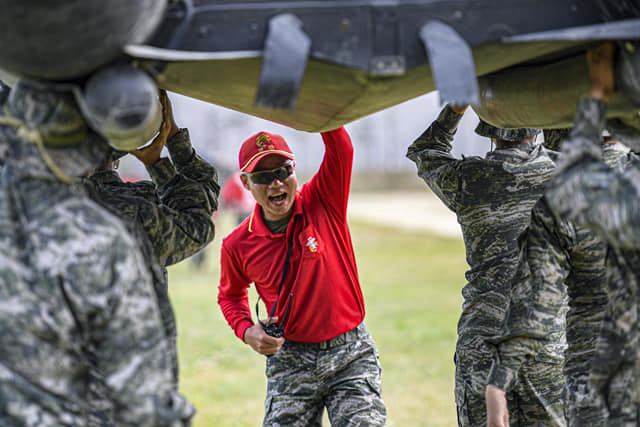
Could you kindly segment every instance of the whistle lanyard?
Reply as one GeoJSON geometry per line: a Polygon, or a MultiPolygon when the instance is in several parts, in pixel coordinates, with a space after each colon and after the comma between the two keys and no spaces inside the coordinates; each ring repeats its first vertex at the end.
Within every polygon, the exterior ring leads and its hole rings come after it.
{"type": "MultiPolygon", "coordinates": [[[[266,324],[259,319],[259,306],[260,296],[256,304],[256,315],[259,323],[268,335],[275,337],[280,337],[284,335],[284,327],[289,311],[292,293],[289,293],[285,311],[282,321],[278,323],[272,323],[266,324]]],[[[292,231],[285,260],[281,279],[275,300],[269,315],[269,319],[273,318],[277,308],[280,297],[280,295],[287,272],[290,266],[290,257],[292,252],[293,240],[293,231],[292,231]]]]}

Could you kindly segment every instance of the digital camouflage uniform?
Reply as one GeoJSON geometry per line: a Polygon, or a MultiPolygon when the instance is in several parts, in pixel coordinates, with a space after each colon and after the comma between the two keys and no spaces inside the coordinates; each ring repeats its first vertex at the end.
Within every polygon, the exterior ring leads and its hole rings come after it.
{"type": "Polygon", "coordinates": [[[637,425],[638,421],[638,323],[638,282],[640,278],[638,243],[640,228],[640,188],[640,170],[637,156],[631,153],[623,172],[610,168],[605,164],[599,142],[604,120],[606,104],[601,101],[586,98],[579,102],[574,128],[568,141],[563,144],[563,158],[558,164],[558,174],[546,195],[550,206],[560,216],[594,229],[609,244],[606,261],[607,284],[609,288],[609,302],[597,342],[595,358],[591,366],[588,391],[576,398],[584,406],[599,406],[606,420],[602,425],[626,426],[637,425]]]}
{"type": "MultiPolygon", "coordinates": [[[[594,231],[554,217],[545,200],[541,199],[534,208],[530,227],[526,235],[518,278],[512,292],[512,301],[498,345],[500,362],[493,366],[488,382],[506,391],[517,385],[518,370],[522,363],[536,355],[540,349],[550,338],[562,333],[564,315],[564,283],[567,287],[569,308],[566,319],[567,348],[565,352],[565,365],[564,369],[567,394],[565,412],[568,425],[583,426],[603,421],[601,408],[578,401],[578,397],[587,393],[588,377],[595,351],[597,332],[600,328],[607,303],[606,272],[605,261],[607,246],[594,231]]],[[[612,167],[619,167],[621,160],[627,157],[628,150],[620,144],[608,144],[603,147],[606,163],[612,167]]]]}
{"type": "Polygon", "coordinates": [[[126,218],[142,227],[143,231],[139,236],[143,247],[151,243],[149,262],[151,268],[156,271],[153,281],[161,311],[164,326],[170,340],[176,388],[178,383],[177,332],[173,310],[168,295],[168,278],[165,266],[174,264],[194,254],[206,246],[214,238],[214,225],[211,218],[216,209],[219,190],[215,168],[197,154],[191,145],[187,128],[167,140],[166,144],[173,162],[163,157],[147,169],[153,181],[124,182],[115,170],[104,170],[94,173],[87,181],[92,197],[122,218],[126,218]],[[159,263],[160,271],[151,263],[152,257],[159,263]]]}
{"type": "Polygon", "coordinates": [[[128,426],[185,425],[195,410],[188,402],[173,390],[168,345],[149,275],[136,243],[125,230],[118,219],[89,199],[80,184],[68,184],[50,170],[55,163],[68,177],[84,173],[106,160],[109,153],[103,140],[87,129],[71,95],[20,82],[7,108],[8,113],[0,116],[0,140],[8,144],[11,152],[2,173],[0,194],[0,347],[0,426],[94,426],[93,409],[87,402],[90,386],[96,379],[92,372],[100,373],[108,398],[114,403],[114,424],[128,426]],[[66,138],[81,142],[61,148],[54,143],[66,138]],[[48,145],[50,136],[52,145],[41,153],[34,141],[43,140],[48,145]]]}
{"type": "MultiPolygon", "coordinates": [[[[596,350],[596,344],[605,314],[609,299],[607,256],[608,246],[596,232],[583,226],[572,225],[575,230],[575,241],[568,250],[569,259],[571,264],[571,271],[566,281],[569,299],[569,310],[567,314],[567,339],[568,347],[565,353],[565,375],[567,395],[566,406],[566,417],[569,425],[578,427],[586,425],[593,426],[605,425],[606,414],[600,405],[594,405],[592,400],[581,398],[592,393],[589,387],[589,378],[596,350]]],[[[613,169],[621,171],[628,157],[629,149],[620,144],[611,143],[603,145],[603,158],[606,164],[613,169]]]]}
{"type": "MultiPolygon", "coordinates": [[[[566,293],[564,282],[570,269],[569,258],[566,252],[569,240],[575,240],[575,230],[567,224],[557,224],[542,198],[533,208],[530,226],[522,238],[523,243],[520,262],[513,280],[510,303],[499,338],[493,341],[497,347],[498,358],[494,362],[488,377],[488,383],[515,395],[526,392],[528,379],[525,375],[529,364],[536,360],[556,360],[561,363],[561,356],[564,349],[563,339],[565,331],[566,293]]],[[[546,370],[549,377],[544,378],[542,372],[535,375],[536,386],[554,390],[548,394],[556,399],[552,401],[541,400],[548,397],[540,393],[541,402],[549,415],[537,421],[543,425],[564,426],[564,400],[556,398],[563,393],[564,381],[559,381],[556,370],[546,370]]],[[[518,402],[514,407],[509,403],[510,421],[512,425],[531,425],[541,411],[537,405],[525,406],[518,402]]]]}
{"type": "Polygon", "coordinates": [[[381,398],[382,384],[378,350],[364,323],[356,328],[330,340],[319,343],[300,343],[287,340],[279,351],[273,355],[267,357],[266,370],[267,380],[267,397],[265,401],[265,417],[262,427],[283,426],[318,427],[322,425],[322,410],[325,406],[332,426],[384,426],[386,422],[386,409],[381,398]]]}
{"type": "MultiPolygon", "coordinates": [[[[456,384],[455,391],[459,425],[477,426],[486,425],[485,387],[492,362],[497,358],[496,347],[487,341],[499,335],[509,303],[511,285],[519,257],[519,237],[529,224],[531,210],[544,191],[547,182],[554,170],[554,163],[545,148],[527,142],[488,153],[485,158],[471,157],[458,160],[451,156],[451,143],[461,116],[446,106],[435,122],[409,147],[407,156],[417,164],[419,174],[439,198],[455,213],[462,228],[469,270],[465,273],[468,282],[462,291],[464,301],[458,327],[458,339],[456,349],[456,384]]],[[[521,423],[553,421],[556,416],[553,407],[561,399],[562,387],[556,387],[555,383],[562,383],[561,344],[552,343],[544,347],[539,358],[524,366],[529,389],[507,394],[511,408],[520,407],[527,413],[521,423]],[[549,404],[548,409],[540,406],[534,407],[534,401],[549,404]],[[546,384],[549,378],[557,378],[553,385],[546,384]]]]}

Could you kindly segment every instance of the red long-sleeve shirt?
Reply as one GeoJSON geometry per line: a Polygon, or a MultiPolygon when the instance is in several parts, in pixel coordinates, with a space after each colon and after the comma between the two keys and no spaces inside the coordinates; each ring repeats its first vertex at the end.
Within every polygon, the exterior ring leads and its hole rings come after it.
{"type": "Polygon", "coordinates": [[[292,217],[285,233],[273,234],[265,225],[261,215],[260,206],[256,204],[253,214],[223,240],[221,258],[221,273],[218,301],[224,316],[239,338],[243,339],[245,330],[254,324],[247,296],[249,285],[253,282],[269,313],[276,298],[290,239],[294,237],[290,265],[281,292],[276,314],[283,320],[288,294],[293,294],[287,320],[284,325],[286,338],[297,342],[319,342],[330,339],[356,327],[364,319],[365,311],[351,238],[346,219],[347,206],[352,168],[353,150],[349,136],[344,127],[321,134],[325,145],[325,155],[319,170],[314,177],[297,192],[292,217]]]}

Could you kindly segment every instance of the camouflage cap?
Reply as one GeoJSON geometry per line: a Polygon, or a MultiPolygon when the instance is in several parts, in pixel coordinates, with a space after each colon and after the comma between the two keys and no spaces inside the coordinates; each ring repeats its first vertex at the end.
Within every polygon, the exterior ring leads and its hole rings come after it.
{"type": "Polygon", "coordinates": [[[540,129],[530,128],[520,128],[504,129],[493,126],[481,120],[475,129],[475,133],[481,136],[509,141],[515,141],[513,142],[521,141],[536,135],[542,131],[540,129]]]}
{"type": "Polygon", "coordinates": [[[111,155],[113,149],[109,145],[105,139],[89,128],[80,110],[74,95],[68,88],[64,86],[22,79],[15,85],[10,94],[6,105],[8,114],[28,130],[38,134],[48,154],[56,165],[65,173],[70,176],[80,176],[107,161],[111,155]]]}

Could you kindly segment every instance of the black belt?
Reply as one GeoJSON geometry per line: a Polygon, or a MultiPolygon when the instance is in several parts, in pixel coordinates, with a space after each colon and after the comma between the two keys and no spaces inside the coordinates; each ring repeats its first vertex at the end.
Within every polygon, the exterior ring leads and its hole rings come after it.
{"type": "Polygon", "coordinates": [[[317,343],[306,343],[287,340],[287,344],[297,347],[301,347],[309,349],[325,350],[359,340],[367,335],[367,330],[363,321],[355,328],[331,339],[317,343]]]}

